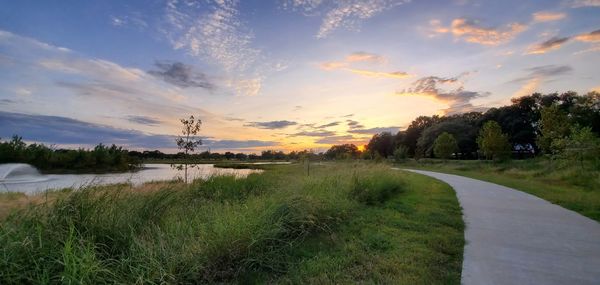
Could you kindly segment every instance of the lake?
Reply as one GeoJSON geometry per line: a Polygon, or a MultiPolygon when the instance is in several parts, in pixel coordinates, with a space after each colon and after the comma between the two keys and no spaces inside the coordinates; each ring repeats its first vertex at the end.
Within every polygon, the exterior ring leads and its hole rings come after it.
{"type": "MultiPolygon", "coordinates": [[[[183,170],[174,169],[170,164],[145,164],[140,171],[121,173],[95,174],[41,174],[34,168],[26,164],[4,164],[0,166],[0,192],[20,192],[31,194],[52,189],[59,189],[71,187],[77,188],[91,184],[96,185],[102,185],[120,183],[130,183],[134,185],[138,185],[152,181],[162,181],[183,178],[183,170]]],[[[245,177],[252,173],[259,173],[263,170],[216,168],[211,164],[199,164],[194,167],[188,169],[188,177],[190,181],[197,178],[204,179],[216,175],[233,175],[240,178],[245,177]]]]}

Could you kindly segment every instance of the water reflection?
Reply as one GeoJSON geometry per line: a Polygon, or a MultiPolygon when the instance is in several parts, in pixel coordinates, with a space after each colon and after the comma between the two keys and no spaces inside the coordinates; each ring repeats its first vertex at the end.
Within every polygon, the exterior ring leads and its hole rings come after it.
{"type": "MultiPolygon", "coordinates": [[[[143,169],[135,172],[102,174],[58,174],[44,175],[40,174],[34,175],[27,173],[27,175],[13,175],[6,179],[0,179],[0,191],[21,192],[30,194],[51,189],[58,189],[71,187],[78,188],[87,185],[101,185],[119,183],[130,183],[134,185],[138,185],[152,181],[170,180],[174,179],[183,178],[183,171],[172,168],[170,164],[149,164],[144,166],[143,169]]],[[[215,175],[233,175],[237,177],[244,177],[252,173],[258,173],[263,170],[215,168],[212,164],[199,164],[192,168],[188,169],[188,178],[191,180],[199,178],[203,179],[215,175]]]]}

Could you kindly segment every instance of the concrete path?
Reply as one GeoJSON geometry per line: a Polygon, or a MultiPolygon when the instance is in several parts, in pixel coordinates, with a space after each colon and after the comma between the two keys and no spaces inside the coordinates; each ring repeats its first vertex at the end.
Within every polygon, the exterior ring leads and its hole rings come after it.
{"type": "Polygon", "coordinates": [[[600,284],[600,223],[529,194],[499,185],[459,176],[419,170],[407,170],[436,178],[447,183],[454,188],[462,208],[466,225],[465,236],[466,241],[462,273],[462,283],[467,285],[502,284],[600,284]]]}

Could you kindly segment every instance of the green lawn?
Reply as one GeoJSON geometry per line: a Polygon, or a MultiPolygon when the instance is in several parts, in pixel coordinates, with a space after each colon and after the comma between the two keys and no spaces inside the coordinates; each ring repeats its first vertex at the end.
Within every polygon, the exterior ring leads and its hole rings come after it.
{"type": "Polygon", "coordinates": [[[96,187],[50,194],[48,199],[34,196],[25,199],[17,194],[0,194],[0,201],[20,201],[0,223],[0,284],[47,283],[261,283],[328,283],[459,284],[464,240],[460,207],[453,191],[445,184],[423,176],[391,170],[388,166],[359,162],[311,165],[311,175],[307,176],[303,165],[267,165],[263,174],[254,174],[245,179],[229,177],[214,177],[206,181],[196,181],[189,186],[179,183],[151,183],[132,189],[127,185],[96,187]]]}
{"type": "Polygon", "coordinates": [[[397,165],[402,168],[410,168],[428,170],[460,175],[497,183],[529,193],[593,219],[600,222],[600,172],[589,166],[572,165],[564,161],[552,161],[545,159],[540,158],[527,160],[517,160],[499,163],[487,161],[421,160],[420,162],[410,161],[397,165]]]}

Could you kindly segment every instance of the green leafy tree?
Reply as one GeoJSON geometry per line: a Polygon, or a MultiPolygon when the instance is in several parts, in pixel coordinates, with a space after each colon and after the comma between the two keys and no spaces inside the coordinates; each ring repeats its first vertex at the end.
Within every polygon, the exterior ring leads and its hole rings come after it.
{"type": "Polygon", "coordinates": [[[559,109],[558,105],[554,104],[547,107],[542,108],[541,113],[541,117],[539,125],[540,129],[540,133],[537,139],[537,143],[544,153],[552,155],[560,154],[565,149],[565,140],[569,133],[570,126],[568,117],[566,113],[559,109]]]}
{"type": "Polygon", "coordinates": [[[176,166],[179,169],[184,169],[184,179],[187,184],[188,180],[188,163],[189,153],[194,152],[198,146],[202,145],[201,139],[197,136],[200,130],[202,123],[200,119],[196,119],[193,115],[186,119],[182,119],[180,120],[183,126],[182,131],[182,135],[176,138],[176,143],[179,149],[182,150],[185,156],[184,164],[176,166]]]}
{"type": "Polygon", "coordinates": [[[401,145],[394,151],[393,155],[394,159],[396,162],[400,162],[404,160],[408,157],[408,151],[409,151],[408,147],[401,145]]]}
{"type": "Polygon", "coordinates": [[[564,157],[575,163],[579,163],[582,169],[584,168],[584,161],[595,161],[597,162],[600,156],[600,140],[593,132],[591,127],[582,127],[577,125],[571,128],[571,134],[567,140],[566,138],[565,146],[564,157]]]}
{"type": "Polygon", "coordinates": [[[508,135],[504,134],[499,124],[495,121],[489,121],[484,124],[479,133],[477,140],[478,145],[480,149],[484,155],[487,159],[491,159],[498,160],[507,158],[510,154],[511,148],[508,138],[508,135]]]}
{"type": "Polygon", "coordinates": [[[434,147],[433,148],[435,156],[440,158],[445,159],[451,158],[452,154],[459,150],[456,140],[450,133],[444,132],[438,136],[434,143],[434,147]]]}

